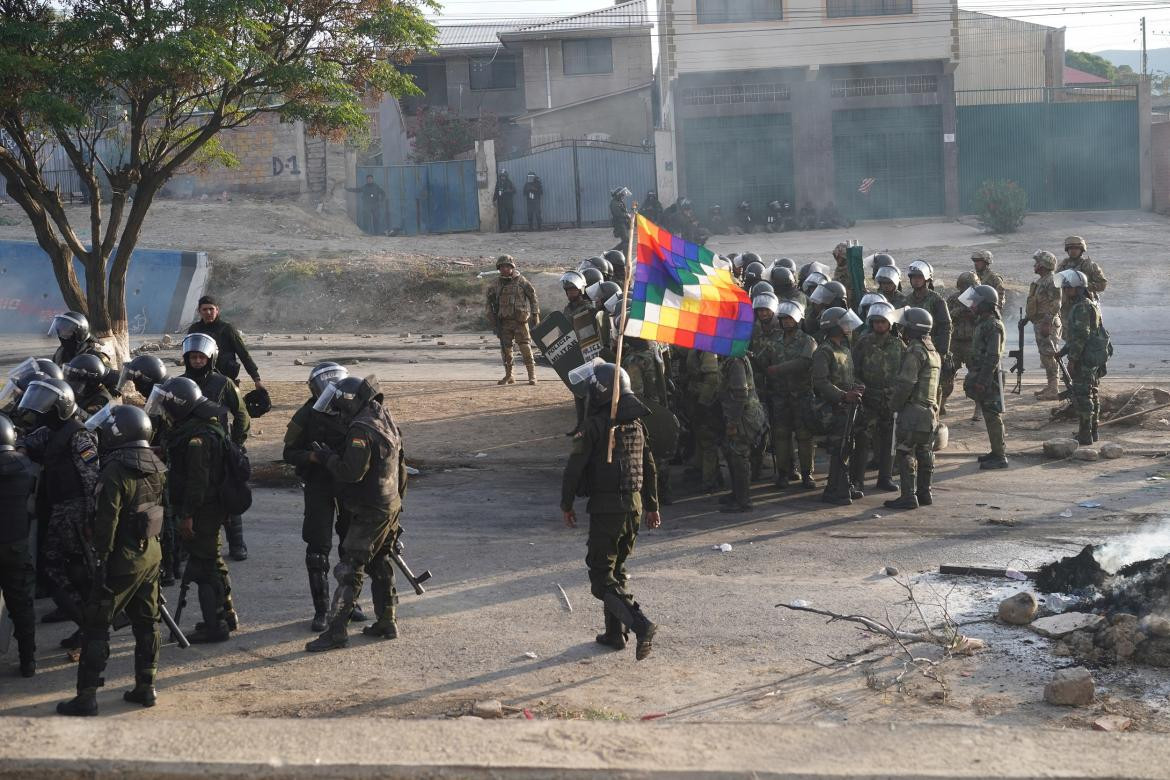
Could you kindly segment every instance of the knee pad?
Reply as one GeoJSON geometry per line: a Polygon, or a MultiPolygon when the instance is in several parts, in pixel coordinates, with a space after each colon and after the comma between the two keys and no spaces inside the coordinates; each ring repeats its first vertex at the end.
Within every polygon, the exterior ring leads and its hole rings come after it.
{"type": "Polygon", "coordinates": [[[357,568],[352,562],[342,559],[336,565],[333,571],[335,578],[340,585],[347,585],[351,584],[355,577],[357,572],[357,568]]]}
{"type": "Polygon", "coordinates": [[[325,553],[310,551],[306,553],[305,561],[307,569],[311,571],[323,571],[327,572],[329,569],[329,556],[327,550],[325,553]]]}
{"type": "Polygon", "coordinates": [[[381,583],[389,582],[392,577],[392,572],[391,565],[388,559],[380,556],[376,558],[366,567],[371,580],[381,583]]]}

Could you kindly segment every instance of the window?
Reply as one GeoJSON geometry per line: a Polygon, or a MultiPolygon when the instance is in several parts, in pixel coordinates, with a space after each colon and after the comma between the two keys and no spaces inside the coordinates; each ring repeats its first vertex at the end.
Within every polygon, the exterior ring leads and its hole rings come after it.
{"type": "Polygon", "coordinates": [[[470,60],[470,89],[475,90],[504,89],[515,89],[517,84],[516,77],[516,59],[511,57],[497,56],[493,58],[475,59],[470,60]]]}
{"type": "Polygon", "coordinates": [[[683,105],[718,105],[744,103],[776,102],[788,100],[790,96],[788,84],[779,83],[765,83],[761,84],[727,85],[684,89],[680,92],[683,105]]]}
{"type": "Polygon", "coordinates": [[[420,62],[416,61],[410,64],[397,66],[402,73],[411,77],[415,84],[424,94],[405,96],[399,100],[404,111],[412,113],[425,106],[444,106],[447,101],[446,63],[432,61],[420,62]]]}
{"type": "Polygon", "coordinates": [[[938,76],[924,75],[844,79],[834,79],[831,84],[831,96],[836,97],[868,97],[894,95],[934,93],[938,92],[938,76]]]}
{"type": "Polygon", "coordinates": [[[697,0],[698,10],[698,20],[700,24],[747,22],[757,21],[778,20],[782,19],[782,0],[697,0]]]}
{"type": "Polygon", "coordinates": [[[911,14],[913,10],[912,0],[828,0],[827,10],[829,18],[911,14]]]}
{"type": "Polygon", "coordinates": [[[613,73],[612,40],[607,38],[596,39],[566,40],[562,42],[563,69],[564,75],[604,74],[613,73]]]}

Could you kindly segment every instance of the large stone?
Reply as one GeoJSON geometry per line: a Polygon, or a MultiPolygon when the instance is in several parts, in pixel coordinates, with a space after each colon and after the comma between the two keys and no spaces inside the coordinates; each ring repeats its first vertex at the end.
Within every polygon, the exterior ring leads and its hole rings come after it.
{"type": "Polygon", "coordinates": [[[1053,638],[1060,638],[1079,630],[1086,629],[1095,629],[1105,621],[1102,616],[1089,613],[1073,612],[1068,612],[1039,619],[1031,623],[1030,628],[1042,636],[1053,638]]]}
{"type": "Polygon", "coordinates": [[[1061,706],[1084,706],[1092,703],[1095,697],[1095,690],[1093,678],[1089,670],[1083,667],[1058,670],[1051,681],[1046,686],[1044,692],[1044,698],[1048,703],[1061,706]]]}
{"type": "Polygon", "coordinates": [[[1170,637],[1170,622],[1167,618],[1151,614],[1142,618],[1139,623],[1139,629],[1148,636],[1155,637],[1170,637]]]}
{"type": "Polygon", "coordinates": [[[1070,438],[1055,438],[1044,442],[1043,446],[1043,450],[1046,457],[1056,459],[1069,458],[1079,447],[1077,440],[1070,438]]]}
{"type": "Polygon", "coordinates": [[[1072,458],[1084,461],[1096,461],[1100,459],[1100,452],[1096,449],[1082,447],[1077,449],[1072,455],[1072,458]]]}
{"type": "Polygon", "coordinates": [[[1109,459],[1116,459],[1122,457],[1125,453],[1124,447],[1115,443],[1104,443],[1099,445],[1099,451],[1102,458],[1109,459]]]}
{"type": "Polygon", "coordinates": [[[1107,714],[1095,720],[1092,725],[1093,730],[1107,732],[1119,732],[1128,730],[1132,724],[1132,720],[1127,717],[1119,715],[1111,715],[1107,714]]]}
{"type": "Polygon", "coordinates": [[[479,718],[488,719],[503,718],[503,708],[501,702],[493,699],[474,702],[471,714],[479,718]]]}
{"type": "Polygon", "coordinates": [[[1000,620],[1011,625],[1027,625],[1034,619],[1038,610],[1038,603],[1036,598],[1032,593],[1024,591],[1016,594],[1000,602],[998,610],[998,615],[1000,620]]]}
{"type": "Polygon", "coordinates": [[[1138,644],[1133,657],[1138,663],[1161,668],[1170,668],[1170,638],[1164,637],[1151,637],[1138,644]]]}

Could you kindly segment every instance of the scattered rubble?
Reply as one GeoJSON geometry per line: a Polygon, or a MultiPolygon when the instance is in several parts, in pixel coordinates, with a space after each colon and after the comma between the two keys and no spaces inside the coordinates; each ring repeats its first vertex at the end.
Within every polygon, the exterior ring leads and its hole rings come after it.
{"type": "Polygon", "coordinates": [[[504,714],[503,710],[503,706],[500,701],[492,699],[474,702],[471,714],[478,718],[489,719],[495,719],[502,718],[504,714]]]}
{"type": "Polygon", "coordinates": [[[1130,718],[1118,715],[1104,715],[1093,722],[1092,727],[1094,731],[1111,732],[1120,732],[1128,730],[1134,721],[1130,718]]]}
{"type": "Polygon", "coordinates": [[[1088,669],[1081,667],[1058,670],[1051,681],[1046,686],[1044,692],[1044,698],[1048,703],[1061,706],[1084,706],[1092,703],[1095,697],[1095,688],[1092,676],[1088,669]]]}

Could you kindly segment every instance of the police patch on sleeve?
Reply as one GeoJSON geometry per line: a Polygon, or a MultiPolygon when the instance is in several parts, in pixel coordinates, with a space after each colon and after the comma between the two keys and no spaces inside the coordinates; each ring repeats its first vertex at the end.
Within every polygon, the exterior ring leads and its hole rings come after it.
{"type": "Polygon", "coordinates": [[[79,456],[83,463],[88,464],[92,463],[98,460],[98,453],[96,449],[88,446],[80,452],[78,456],[79,456]]]}
{"type": "Polygon", "coordinates": [[[365,448],[367,445],[366,441],[361,437],[352,437],[350,441],[350,446],[361,448],[365,448]]]}

